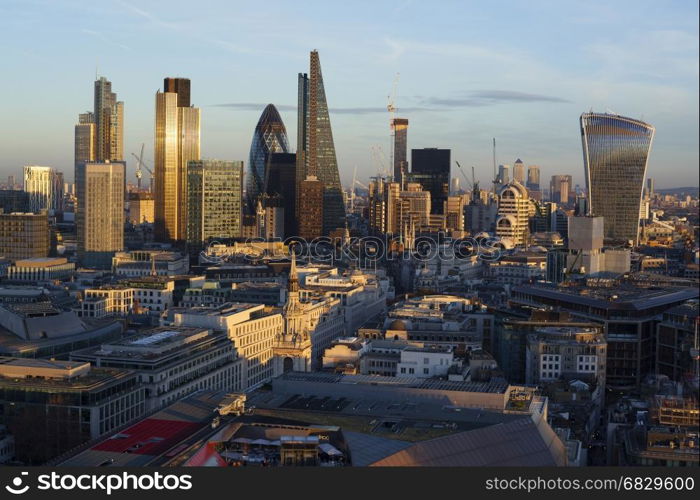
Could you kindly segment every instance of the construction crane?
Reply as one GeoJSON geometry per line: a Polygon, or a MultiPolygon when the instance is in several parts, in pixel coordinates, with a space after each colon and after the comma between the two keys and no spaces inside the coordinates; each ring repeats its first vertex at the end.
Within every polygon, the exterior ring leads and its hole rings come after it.
{"type": "Polygon", "coordinates": [[[143,160],[144,150],[145,144],[142,145],[139,157],[135,153],[131,153],[133,157],[137,160],[136,170],[135,174],[137,179],[137,185],[139,192],[141,189],[141,180],[143,176],[143,169],[145,169],[150,175],[151,182],[150,180],[149,190],[152,190],[153,179],[154,175],[152,170],[147,166],[143,160]]]}
{"type": "MultiPolygon", "coordinates": [[[[470,182],[465,173],[462,167],[458,161],[455,161],[461,173],[464,178],[467,185],[468,187],[469,185],[470,190],[473,190],[474,182],[473,180],[470,182]]],[[[473,176],[473,168],[472,166],[472,178],[473,176]]]]}
{"type": "Polygon", "coordinates": [[[390,175],[385,161],[386,157],[380,145],[374,145],[370,147],[371,151],[372,157],[377,167],[377,174],[383,177],[390,175]]]}

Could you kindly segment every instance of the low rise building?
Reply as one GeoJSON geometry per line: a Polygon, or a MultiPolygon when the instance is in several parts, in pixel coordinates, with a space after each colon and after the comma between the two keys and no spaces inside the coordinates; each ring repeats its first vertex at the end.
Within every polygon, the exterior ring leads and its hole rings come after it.
{"type": "Polygon", "coordinates": [[[40,464],[90,440],[99,437],[143,416],[145,411],[145,389],[139,382],[138,375],[131,371],[117,368],[95,368],[84,362],[1,357],[0,362],[0,424],[5,425],[15,438],[15,458],[27,464],[40,464]]]}
{"type": "Polygon", "coordinates": [[[228,341],[226,335],[199,328],[173,327],[158,327],[137,336],[70,353],[71,361],[90,363],[96,367],[125,368],[137,373],[141,387],[145,388],[145,405],[148,412],[163,407],[176,401],[195,391],[204,390],[224,390],[239,391],[241,386],[241,371],[242,360],[238,358],[235,347],[228,341]]]}
{"type": "Polygon", "coordinates": [[[134,277],[159,276],[166,276],[173,277],[187,274],[189,270],[189,260],[188,256],[179,252],[158,250],[137,250],[139,251],[121,252],[117,252],[112,259],[112,269],[114,274],[119,277],[134,277]]]}
{"type": "Polygon", "coordinates": [[[75,264],[62,257],[47,257],[45,258],[34,258],[17,260],[14,265],[8,268],[7,276],[10,281],[22,281],[35,283],[45,281],[66,280],[75,274],[75,264]]]}

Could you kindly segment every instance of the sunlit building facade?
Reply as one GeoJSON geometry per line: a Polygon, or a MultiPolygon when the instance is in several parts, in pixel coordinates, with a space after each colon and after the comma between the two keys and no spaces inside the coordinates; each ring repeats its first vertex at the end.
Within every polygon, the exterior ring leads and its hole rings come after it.
{"type": "Polygon", "coordinates": [[[189,161],[200,160],[201,110],[189,105],[189,81],[177,83],[180,79],[166,78],[164,88],[172,91],[156,92],[155,144],[154,151],[155,237],[160,241],[182,241],[186,240],[187,220],[187,165],[189,161]],[[182,91],[185,95],[177,93],[182,91]]]}
{"type": "Polygon", "coordinates": [[[612,114],[591,112],[581,114],[580,122],[588,199],[588,214],[605,217],[605,238],[610,240],[638,242],[640,208],[649,155],[655,131],[653,126],[638,120],[612,114]]]}

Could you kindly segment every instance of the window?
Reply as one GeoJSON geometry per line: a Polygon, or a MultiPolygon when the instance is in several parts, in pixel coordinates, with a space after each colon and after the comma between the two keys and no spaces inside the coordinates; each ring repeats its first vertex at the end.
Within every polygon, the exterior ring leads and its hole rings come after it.
{"type": "Polygon", "coordinates": [[[424,358],[424,364],[429,364],[429,358],[424,358]]]}
{"type": "Polygon", "coordinates": [[[428,368],[424,368],[423,371],[423,373],[427,375],[429,374],[429,370],[428,368]]]}

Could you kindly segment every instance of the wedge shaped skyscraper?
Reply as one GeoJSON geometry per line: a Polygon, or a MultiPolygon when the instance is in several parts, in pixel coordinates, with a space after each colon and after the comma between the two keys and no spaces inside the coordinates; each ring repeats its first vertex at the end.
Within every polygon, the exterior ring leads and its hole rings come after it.
{"type": "Polygon", "coordinates": [[[590,113],[581,114],[580,122],[588,201],[588,214],[604,217],[604,235],[606,239],[616,241],[633,241],[636,245],[638,238],[641,201],[649,155],[655,131],[653,126],[638,120],[607,113],[590,113]]]}
{"type": "Polygon", "coordinates": [[[298,74],[298,127],[297,150],[297,221],[307,227],[304,236],[310,236],[315,233],[327,235],[334,230],[345,226],[345,211],[336,155],[318,52],[313,50],[310,54],[310,74],[298,74]],[[301,204],[304,198],[301,194],[305,180],[321,182],[323,190],[323,203],[321,220],[311,221],[301,210],[301,204]]]}
{"type": "Polygon", "coordinates": [[[266,168],[271,153],[289,153],[289,148],[286,130],[278,111],[273,104],[267,104],[257,124],[254,132],[250,150],[249,159],[245,174],[245,185],[246,189],[245,208],[247,214],[255,214],[258,198],[264,191],[264,184],[266,176],[266,168]]]}

